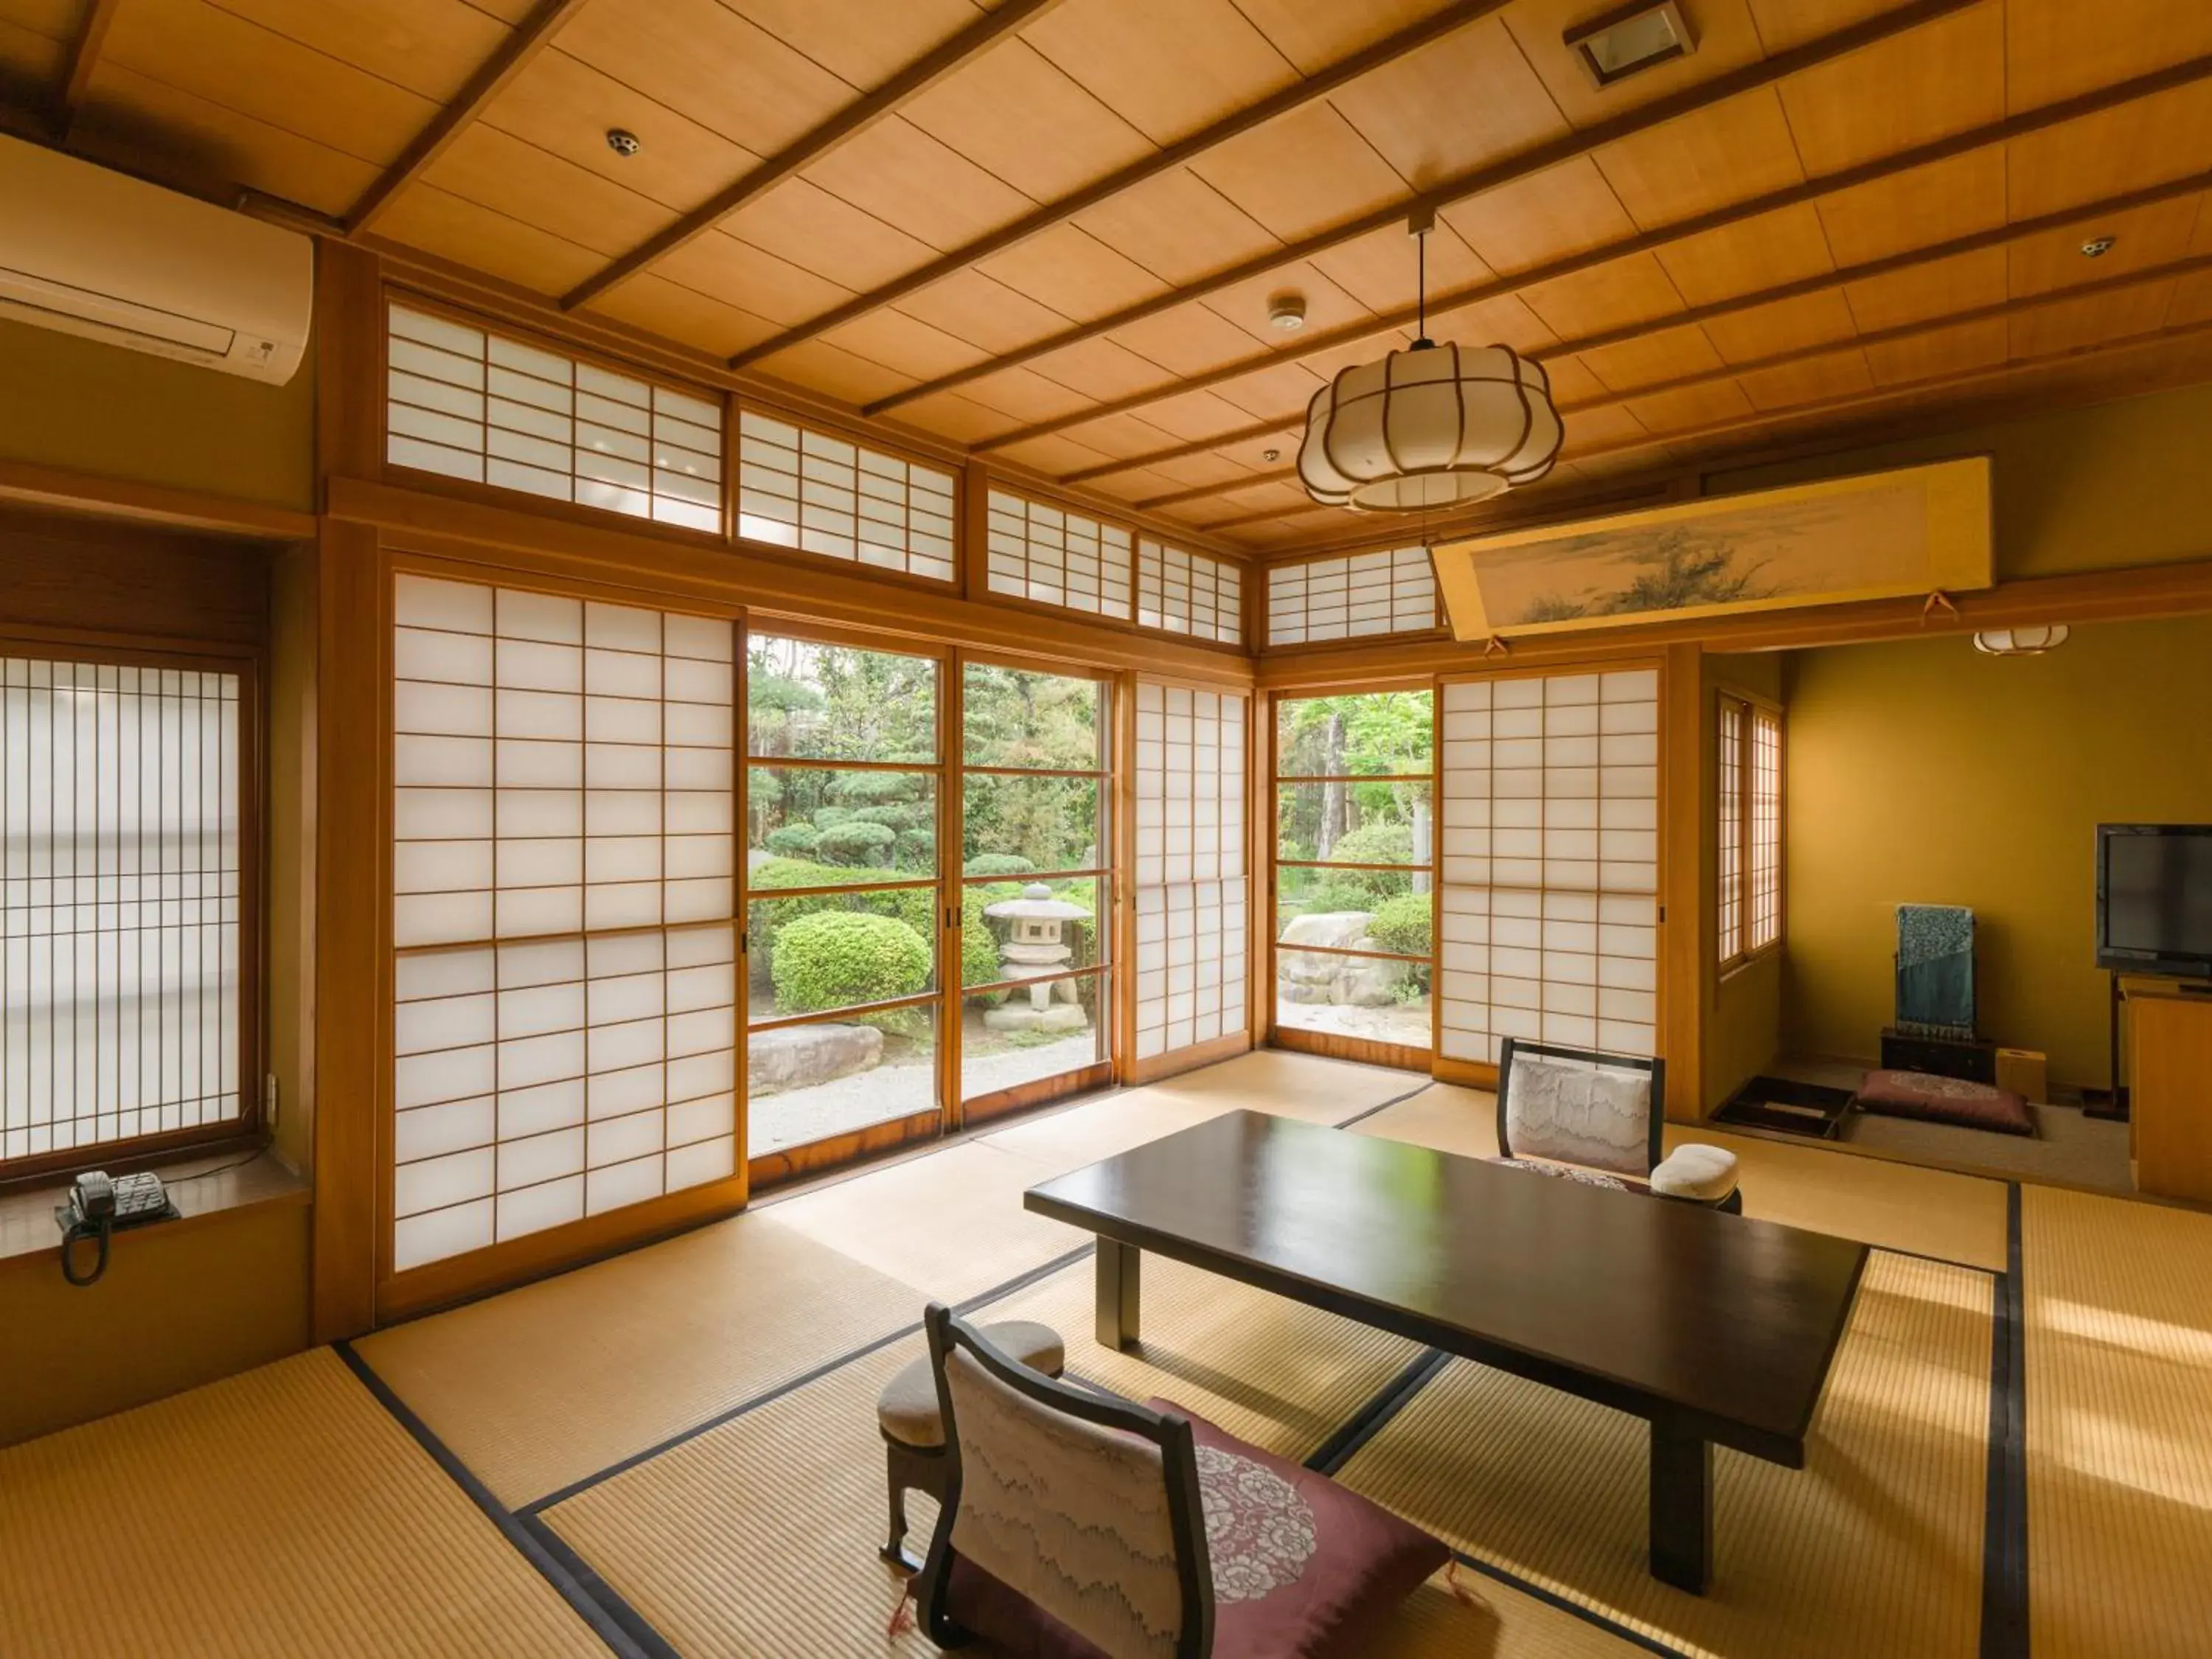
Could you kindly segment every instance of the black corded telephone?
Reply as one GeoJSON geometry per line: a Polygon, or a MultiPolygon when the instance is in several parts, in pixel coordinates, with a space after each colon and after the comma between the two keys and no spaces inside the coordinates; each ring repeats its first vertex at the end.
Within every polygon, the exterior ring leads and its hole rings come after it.
{"type": "Polygon", "coordinates": [[[112,1234],[113,1231],[173,1218],[179,1214],[157,1176],[147,1171],[113,1179],[100,1170],[81,1175],[72,1185],[67,1204],[56,1208],[55,1216],[63,1231],[62,1264],[65,1279],[72,1285],[82,1286],[95,1283],[106,1272],[112,1234]],[[91,1273],[81,1278],[75,1269],[73,1246],[88,1238],[98,1240],[97,1257],[91,1273]]]}

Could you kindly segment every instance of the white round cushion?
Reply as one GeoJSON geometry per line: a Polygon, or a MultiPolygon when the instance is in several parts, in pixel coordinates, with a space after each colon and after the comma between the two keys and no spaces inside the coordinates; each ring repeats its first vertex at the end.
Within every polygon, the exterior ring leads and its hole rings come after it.
{"type": "Polygon", "coordinates": [[[1650,1178],[1652,1191],[1664,1195],[1711,1203],[1724,1200],[1737,1188],[1738,1159],[1734,1153],[1718,1147],[1694,1143],[1680,1147],[1652,1170],[1650,1178]]]}
{"type": "MultiPolygon", "coordinates": [[[[883,1388],[878,1404],[879,1424],[885,1435],[904,1445],[924,1449],[940,1447],[945,1437],[934,1377],[928,1355],[923,1354],[904,1367],[883,1388]]],[[[979,1326],[981,1334],[993,1346],[1018,1363],[1048,1376],[1059,1377],[1064,1367],[1064,1345],[1058,1333],[1048,1325],[1029,1321],[1008,1321],[979,1326]]]]}

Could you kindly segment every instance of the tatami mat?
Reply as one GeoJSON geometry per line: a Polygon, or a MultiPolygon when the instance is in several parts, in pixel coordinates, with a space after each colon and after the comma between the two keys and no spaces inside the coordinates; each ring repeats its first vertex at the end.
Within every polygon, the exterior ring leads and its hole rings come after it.
{"type": "Polygon", "coordinates": [[[1340,1478],[1482,1559],[1675,1649],[1734,1659],[1872,1655],[1972,1659],[1978,1649],[1994,1282],[1970,1270],[1881,1253],[1871,1261],[1808,1445],[1808,1468],[1796,1472],[1724,1450],[1717,1454],[1715,1576],[1709,1595],[1693,1597],[1660,1584],[1646,1570],[1647,1431],[1641,1421],[1470,1363],[1452,1364],[1347,1464],[1340,1478]]]}
{"type": "Polygon", "coordinates": [[[2022,1188],[2029,1630],[2034,1659],[2080,1659],[2198,1654],[2212,1647],[2212,1216],[2049,1188],[2022,1188]]]}
{"type": "Polygon", "coordinates": [[[742,1216],[568,1274],[380,1333],[357,1343],[356,1352],[503,1502],[514,1507],[544,1497],[920,1316],[922,1299],[913,1288],[761,1214],[742,1216]]]}
{"type": "MultiPolygon", "coordinates": [[[[543,1519],[681,1652],[781,1658],[934,1651],[916,1635],[886,1646],[881,1633],[897,1595],[896,1577],[876,1559],[885,1515],[883,1455],[873,1406],[887,1376],[924,1349],[920,1336],[908,1337],[712,1429],[543,1511],[543,1519]]],[[[977,1318],[1042,1317],[1067,1336],[1072,1370],[1139,1399],[1161,1394],[1256,1443],[1295,1458],[1310,1455],[1419,1352],[1413,1344],[1164,1261],[1147,1261],[1145,1315],[1151,1338],[1136,1354],[1109,1354],[1090,1339],[1091,1267],[1084,1262],[979,1312],[977,1318]]],[[[919,1549],[932,1511],[922,1501],[912,1506],[919,1549]]],[[[1465,1650],[1410,1646],[1406,1658],[1465,1650]]]]}
{"type": "Polygon", "coordinates": [[[1024,1191],[1060,1172],[1056,1165],[977,1139],[770,1204],[762,1212],[778,1223],[914,1289],[908,1317],[918,1320],[923,1304],[931,1297],[957,1304],[1091,1241],[1092,1236],[1024,1210],[1024,1191]]]}
{"type": "MultiPolygon", "coordinates": [[[[2002,1182],[1864,1158],[1827,1148],[1727,1133],[1705,1125],[1668,1125],[1664,1143],[1669,1150],[1689,1141],[1724,1146],[1738,1155],[1746,1214],[1868,1243],[1879,1248],[1932,1256],[2001,1273],[2007,1262],[2006,1188],[2002,1182]]],[[[1362,1121],[1357,1130],[1474,1157],[1494,1157],[1497,1150],[1493,1094],[1441,1084],[1362,1121]]]]}
{"type": "Polygon", "coordinates": [[[301,1658],[325,1655],[604,1656],[605,1646],[330,1350],[317,1350],[153,1405],[0,1452],[0,1652],[14,1659],[301,1658]]]}

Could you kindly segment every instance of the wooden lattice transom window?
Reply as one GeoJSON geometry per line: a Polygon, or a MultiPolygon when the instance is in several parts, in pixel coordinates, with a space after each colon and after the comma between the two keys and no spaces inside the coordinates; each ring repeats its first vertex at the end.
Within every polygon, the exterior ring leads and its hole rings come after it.
{"type": "Polygon", "coordinates": [[[1723,970],[1762,953],[1779,942],[1783,910],[1781,839],[1783,720],[1780,710],[1724,691],[1718,698],[1717,740],[1717,954],[1723,970]]]}

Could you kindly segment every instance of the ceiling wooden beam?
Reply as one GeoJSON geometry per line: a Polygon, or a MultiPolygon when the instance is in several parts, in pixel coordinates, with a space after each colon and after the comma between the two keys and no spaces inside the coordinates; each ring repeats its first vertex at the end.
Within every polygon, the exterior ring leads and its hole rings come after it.
{"type": "Polygon", "coordinates": [[[997,9],[984,14],[881,85],[805,134],[708,200],[574,288],[560,301],[564,310],[582,306],[702,234],[723,219],[805,167],[863,134],[1060,3],[1063,0],[1008,0],[997,9]]]}
{"type": "MultiPolygon", "coordinates": [[[[2078,361],[2089,361],[2142,351],[2212,334],[2211,319],[2128,337],[1887,386],[1840,398],[1735,417],[1703,427],[1632,437],[1616,442],[1561,453],[1563,465],[1748,433],[1802,419],[1873,406],[1953,386],[2002,380],[2078,361]]],[[[1248,526],[1321,513],[1343,513],[1343,509],[1309,501],[1189,526],[1201,534],[1217,534],[1248,526]]],[[[2053,300],[2077,298],[2081,290],[2066,290],[2050,297],[2053,300]]],[[[2212,255],[2185,263],[2193,266],[2212,262],[2212,255]]],[[[1848,433],[1828,434],[1849,447],[1848,433]]]]}
{"type": "MultiPolygon", "coordinates": [[[[2117,108],[2181,87],[2212,80],[2212,53],[1812,180],[1513,274],[1431,296],[1425,307],[1430,318],[1458,307],[1511,296],[1625,258],[1656,252],[1776,212],[1899,176],[1910,171],[2117,108]]],[[[1382,313],[1236,360],[1218,368],[983,440],[973,447],[988,453],[1238,380],[1247,376],[1416,325],[1423,309],[1416,305],[1382,313]]],[[[1085,470],[1085,477],[1147,464],[1135,458],[1109,468],[1085,470]]]]}
{"type": "Polygon", "coordinates": [[[121,0],[92,0],[73,44],[66,72],[58,95],[58,123],[64,135],[84,101],[121,0]]]}
{"type": "Polygon", "coordinates": [[[370,185],[345,216],[348,232],[357,234],[366,230],[385,212],[402,190],[420,178],[496,98],[551,42],[555,36],[589,0],[544,0],[477,71],[453,101],[442,109],[393,164],[370,185]]]}
{"type": "Polygon", "coordinates": [[[1051,229],[1155,177],[1168,173],[1244,134],[1312,104],[1347,84],[1504,7],[1510,0],[1455,0],[1429,16],[1279,90],[1268,97],[1107,175],[1067,197],[1042,205],[1027,215],[810,319],[744,349],[730,358],[730,368],[741,368],[894,302],[941,279],[1051,229]]]}
{"type": "MultiPolygon", "coordinates": [[[[1603,148],[1967,9],[1984,0],[1911,0],[1902,4],[1615,118],[1573,132],[1496,163],[1463,173],[1420,193],[1236,264],[1202,279],[863,405],[863,413],[873,416],[1103,336],[1399,225],[1417,211],[1436,210],[1510,185],[1603,148]]],[[[779,343],[770,340],[733,362],[748,362],[779,343]]]]}
{"type": "MultiPolygon", "coordinates": [[[[1529,355],[1541,362],[1632,342],[1876,277],[1936,264],[1965,254],[2024,241],[2065,227],[2081,225],[2164,202],[2183,199],[2212,190],[2212,169],[2157,185],[1741,295],[1665,317],[1556,344],[1529,355]]],[[[1851,335],[1778,356],[1731,364],[1677,380],[1646,384],[1560,408],[1563,416],[1619,405],[1657,393],[1711,383],[1872,344],[1886,343],[2005,312],[2036,308],[2047,302],[2131,284],[2145,273],[2131,273],[2054,290],[2053,294],[1944,314],[1899,327],[1851,335]]],[[[1231,494],[1259,482],[1296,477],[1295,467],[1212,483],[1133,503],[1139,509],[1162,508],[1214,495],[1231,494]]],[[[1202,448],[1304,426],[1301,414],[1200,443],[1202,448]]],[[[2184,275],[2185,264],[2157,267],[2152,274],[2184,275]]]]}

